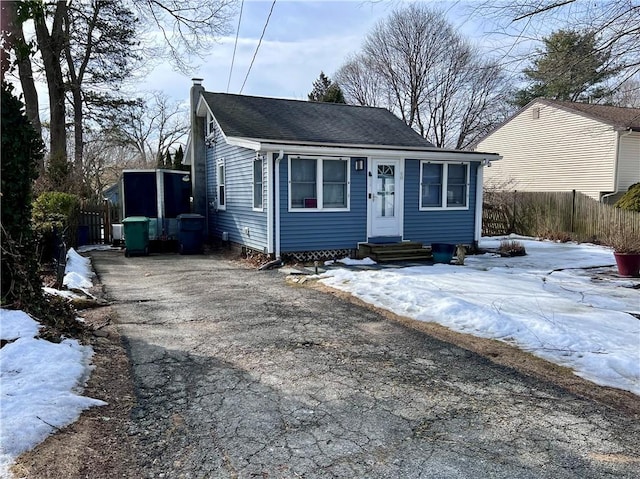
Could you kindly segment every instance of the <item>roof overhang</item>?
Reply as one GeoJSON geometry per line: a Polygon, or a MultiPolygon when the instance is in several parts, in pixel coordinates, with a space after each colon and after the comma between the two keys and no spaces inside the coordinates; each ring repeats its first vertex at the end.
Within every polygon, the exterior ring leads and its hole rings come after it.
{"type": "Polygon", "coordinates": [[[402,147],[383,145],[352,145],[317,143],[305,143],[267,140],[239,137],[225,137],[228,144],[262,152],[278,152],[283,151],[288,154],[339,156],[354,156],[423,159],[450,161],[496,161],[503,158],[496,153],[477,152],[473,151],[453,150],[438,148],[402,147]]]}

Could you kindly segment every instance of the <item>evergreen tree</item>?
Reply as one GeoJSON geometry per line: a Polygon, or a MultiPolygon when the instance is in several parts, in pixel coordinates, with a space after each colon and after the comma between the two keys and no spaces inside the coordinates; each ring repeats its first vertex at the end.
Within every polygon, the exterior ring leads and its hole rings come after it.
{"type": "Polygon", "coordinates": [[[183,145],[180,145],[174,156],[173,163],[173,169],[176,170],[182,170],[185,165],[183,165],[184,153],[182,146],[183,145]]]}
{"type": "Polygon", "coordinates": [[[521,107],[538,97],[542,97],[570,101],[581,101],[598,100],[610,96],[612,92],[603,83],[618,73],[619,69],[612,62],[610,51],[598,47],[598,40],[594,32],[583,32],[571,30],[560,30],[543,39],[544,49],[537,51],[539,56],[532,62],[532,66],[523,71],[526,78],[530,83],[527,87],[516,92],[514,103],[521,107]]]}
{"type": "Polygon", "coordinates": [[[15,307],[28,307],[42,300],[41,282],[37,273],[38,267],[31,223],[32,199],[32,182],[37,176],[37,166],[43,155],[44,145],[24,112],[22,102],[14,96],[12,86],[2,80],[1,101],[1,190],[2,202],[0,227],[2,248],[1,265],[1,302],[15,307]]]}
{"type": "Polygon", "coordinates": [[[314,81],[312,92],[308,94],[309,101],[319,102],[340,103],[346,103],[343,93],[338,84],[331,81],[322,71],[317,80],[314,81]]]}

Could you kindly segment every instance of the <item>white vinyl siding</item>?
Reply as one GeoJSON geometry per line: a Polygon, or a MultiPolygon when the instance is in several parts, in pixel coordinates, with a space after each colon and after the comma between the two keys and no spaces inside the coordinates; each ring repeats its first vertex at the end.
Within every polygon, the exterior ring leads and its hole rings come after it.
{"type": "Polygon", "coordinates": [[[598,200],[600,193],[614,191],[614,173],[617,144],[617,134],[611,126],[575,113],[542,103],[534,103],[476,145],[476,151],[498,152],[503,158],[484,170],[485,185],[502,189],[526,191],[568,191],[575,189],[598,200]],[[534,108],[539,108],[539,117],[535,119],[534,108]]]}
{"type": "Polygon", "coordinates": [[[631,185],[640,181],[640,132],[621,132],[619,151],[619,157],[617,187],[618,191],[625,192],[631,185]]]}

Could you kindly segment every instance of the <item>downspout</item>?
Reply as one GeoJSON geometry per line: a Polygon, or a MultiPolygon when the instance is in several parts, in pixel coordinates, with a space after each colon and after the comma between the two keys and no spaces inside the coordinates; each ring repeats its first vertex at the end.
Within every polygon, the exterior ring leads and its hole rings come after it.
{"type": "Polygon", "coordinates": [[[476,184],[476,197],[475,220],[474,243],[473,247],[477,250],[482,233],[482,222],[483,200],[483,176],[484,166],[487,166],[491,163],[487,160],[483,160],[477,167],[476,184]]]}
{"type": "Polygon", "coordinates": [[[629,129],[621,133],[619,130],[616,140],[616,152],[614,174],[614,191],[611,193],[603,195],[600,199],[600,202],[604,204],[606,199],[613,196],[617,195],[619,193],[618,178],[619,163],[621,142],[622,137],[631,134],[633,130],[629,129]]]}
{"type": "Polygon", "coordinates": [[[284,153],[282,149],[281,149],[275,161],[276,165],[275,170],[275,190],[274,194],[275,200],[275,255],[277,260],[281,260],[280,243],[280,162],[284,157],[284,153]]]}

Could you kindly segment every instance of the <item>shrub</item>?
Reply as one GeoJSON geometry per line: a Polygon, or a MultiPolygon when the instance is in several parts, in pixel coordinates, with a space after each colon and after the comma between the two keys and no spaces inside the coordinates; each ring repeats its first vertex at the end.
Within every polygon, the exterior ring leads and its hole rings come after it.
{"type": "Polygon", "coordinates": [[[43,154],[44,146],[24,113],[22,102],[14,96],[12,86],[3,81],[1,91],[1,184],[2,205],[0,226],[2,251],[1,259],[1,305],[17,307],[28,306],[43,300],[37,262],[30,219],[32,204],[32,182],[37,176],[37,165],[43,154]]]}
{"type": "Polygon", "coordinates": [[[72,241],[76,238],[79,220],[80,204],[80,199],[75,195],[55,191],[41,194],[33,204],[33,219],[34,229],[38,236],[41,252],[41,257],[46,260],[57,256],[56,251],[60,238],[63,234],[72,241]]]}
{"type": "Polygon", "coordinates": [[[638,212],[640,212],[640,183],[635,183],[629,187],[628,191],[613,205],[617,208],[638,212]]]}
{"type": "Polygon", "coordinates": [[[498,251],[501,256],[509,257],[518,256],[522,256],[526,255],[526,251],[524,245],[518,241],[510,240],[503,240],[500,244],[498,251]]]}

